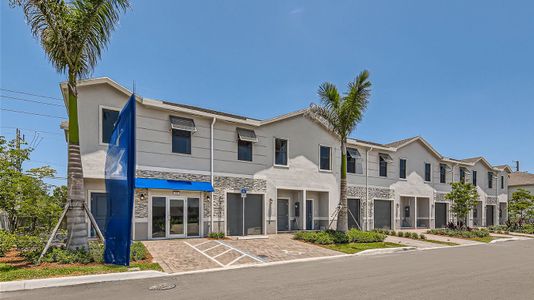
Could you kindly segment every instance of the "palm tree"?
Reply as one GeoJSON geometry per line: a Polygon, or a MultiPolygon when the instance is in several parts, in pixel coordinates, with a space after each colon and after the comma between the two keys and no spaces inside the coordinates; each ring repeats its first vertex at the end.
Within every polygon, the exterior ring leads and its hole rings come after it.
{"type": "Polygon", "coordinates": [[[330,83],[323,83],[320,87],[318,93],[321,100],[321,106],[312,105],[311,109],[311,113],[324,120],[331,132],[335,134],[339,139],[341,146],[340,204],[340,208],[337,220],[337,230],[345,232],[348,231],[347,192],[347,139],[356,126],[361,120],[369,99],[371,83],[368,79],[369,75],[366,69],[358,75],[354,81],[348,84],[348,91],[345,95],[341,96],[335,86],[330,83]]]}
{"type": "Polygon", "coordinates": [[[68,75],[68,115],[69,119],[68,136],[68,198],[70,202],[70,207],[67,213],[68,249],[88,248],[87,237],[87,226],[84,209],[85,201],[83,182],[83,176],[79,140],[77,105],[77,81],[91,74],[101,56],[102,52],[109,42],[111,34],[118,22],[120,13],[126,10],[129,6],[129,0],[74,0],[70,1],[58,0],[10,0],[11,7],[18,6],[22,8],[33,35],[39,40],[44,51],[56,71],[68,75]]]}

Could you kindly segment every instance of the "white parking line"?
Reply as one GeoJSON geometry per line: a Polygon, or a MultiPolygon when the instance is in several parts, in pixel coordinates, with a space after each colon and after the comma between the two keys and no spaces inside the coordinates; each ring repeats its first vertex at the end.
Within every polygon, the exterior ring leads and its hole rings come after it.
{"type": "Polygon", "coordinates": [[[201,250],[197,247],[212,241],[210,240],[194,245],[184,241],[184,243],[192,248],[201,254],[217,264],[222,267],[229,267],[241,259],[245,257],[249,257],[254,260],[264,265],[265,261],[264,261],[250,254],[244,252],[239,249],[227,244],[220,241],[214,241],[217,245],[204,250],[201,250]],[[227,264],[222,263],[218,260],[216,258],[232,251],[236,252],[241,255],[227,264]],[[227,249],[221,253],[217,254],[218,255],[211,256],[206,253],[210,250],[216,248],[222,246],[227,249]]]}

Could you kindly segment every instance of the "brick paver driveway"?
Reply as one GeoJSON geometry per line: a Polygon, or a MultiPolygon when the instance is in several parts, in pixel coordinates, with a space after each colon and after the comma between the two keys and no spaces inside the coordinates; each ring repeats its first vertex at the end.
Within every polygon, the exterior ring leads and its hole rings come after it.
{"type": "Polygon", "coordinates": [[[252,264],[260,264],[268,262],[283,261],[306,258],[340,255],[341,253],[313,245],[294,240],[291,234],[278,234],[259,239],[221,240],[211,240],[202,238],[196,239],[183,239],[148,241],[143,242],[153,257],[155,262],[159,263],[165,271],[171,273],[216,268],[234,267],[239,265],[252,264]]]}

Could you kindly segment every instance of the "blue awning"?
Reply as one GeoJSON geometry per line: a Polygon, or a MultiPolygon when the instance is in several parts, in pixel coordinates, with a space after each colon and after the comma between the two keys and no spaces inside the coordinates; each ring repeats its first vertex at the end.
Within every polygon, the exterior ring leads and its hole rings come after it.
{"type": "Polygon", "coordinates": [[[214,191],[213,187],[210,182],[196,182],[192,181],[172,180],[161,179],[149,178],[136,178],[135,183],[136,188],[160,189],[175,190],[197,191],[212,192],[214,191]]]}

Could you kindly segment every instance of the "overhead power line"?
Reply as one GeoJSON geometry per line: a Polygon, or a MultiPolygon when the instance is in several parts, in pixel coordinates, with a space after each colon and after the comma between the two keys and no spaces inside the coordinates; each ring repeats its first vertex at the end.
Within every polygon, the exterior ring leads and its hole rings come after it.
{"type": "Polygon", "coordinates": [[[14,93],[22,94],[31,96],[45,98],[57,100],[63,101],[61,98],[46,96],[32,93],[20,91],[13,90],[2,88],[0,88],[0,90],[9,92],[14,93]]]}
{"type": "Polygon", "coordinates": [[[59,107],[63,107],[64,105],[53,103],[45,102],[34,100],[27,99],[15,97],[8,96],[4,95],[0,95],[1,98],[6,98],[0,100],[12,100],[28,102],[40,104],[46,105],[59,107]]]}
{"type": "Polygon", "coordinates": [[[17,128],[21,130],[34,132],[37,133],[42,133],[56,135],[62,136],[65,134],[57,132],[46,131],[35,129],[26,128],[7,126],[0,126],[0,128],[5,129],[17,129],[17,128]]]}
{"type": "Polygon", "coordinates": [[[54,118],[58,119],[67,120],[67,118],[65,117],[57,116],[53,115],[43,114],[36,113],[23,111],[0,108],[0,110],[5,111],[17,113],[23,114],[34,115],[44,117],[54,118]]]}

